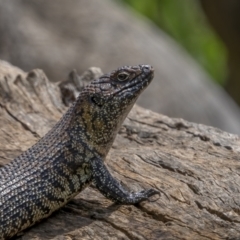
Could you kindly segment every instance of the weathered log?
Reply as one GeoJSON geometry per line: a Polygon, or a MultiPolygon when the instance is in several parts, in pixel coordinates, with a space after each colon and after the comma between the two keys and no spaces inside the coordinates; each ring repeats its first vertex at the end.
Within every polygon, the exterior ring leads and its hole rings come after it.
{"type": "MultiPolygon", "coordinates": [[[[239,198],[240,186],[240,140],[238,136],[207,126],[188,122],[182,119],[172,119],[145,109],[135,106],[124,123],[107,158],[106,163],[112,174],[126,186],[134,190],[153,187],[164,192],[159,196],[135,206],[116,205],[101,195],[93,186],[89,187],[63,208],[45,220],[25,231],[18,239],[154,239],[238,239],[240,235],[240,202],[239,198]]],[[[41,70],[34,70],[28,73],[0,61],[0,165],[5,164],[29,147],[48,131],[66,110],[58,85],[50,82],[41,70]]],[[[72,74],[67,84],[71,84],[72,74]]]]}

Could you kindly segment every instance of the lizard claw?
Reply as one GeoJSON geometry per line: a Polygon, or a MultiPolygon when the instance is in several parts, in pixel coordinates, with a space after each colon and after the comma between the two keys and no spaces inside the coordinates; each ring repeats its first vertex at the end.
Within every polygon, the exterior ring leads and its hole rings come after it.
{"type": "Polygon", "coordinates": [[[147,196],[146,197],[146,199],[156,194],[159,194],[160,192],[152,188],[150,189],[141,191],[143,195],[147,196]]]}
{"type": "Polygon", "coordinates": [[[143,190],[135,194],[138,196],[138,203],[148,199],[150,197],[157,194],[160,194],[160,192],[154,189],[150,189],[146,190],[143,190]]]}

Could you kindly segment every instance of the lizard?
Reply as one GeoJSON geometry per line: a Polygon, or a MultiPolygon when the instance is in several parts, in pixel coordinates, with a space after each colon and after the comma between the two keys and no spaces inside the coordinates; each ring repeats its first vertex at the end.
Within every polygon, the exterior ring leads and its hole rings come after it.
{"type": "Polygon", "coordinates": [[[149,65],[139,65],[137,66],[124,66],[102,76],[83,88],[75,102],[71,105],[67,111],[51,130],[36,143],[8,164],[0,168],[0,239],[8,239],[39,221],[49,216],[55,211],[63,206],[91,183],[106,197],[117,203],[126,204],[135,204],[145,200],[160,192],[154,189],[149,189],[136,192],[127,191],[110,173],[104,163],[105,158],[111,147],[120,127],[134,104],[141,93],[150,83],[154,76],[154,69],[149,65]]]}

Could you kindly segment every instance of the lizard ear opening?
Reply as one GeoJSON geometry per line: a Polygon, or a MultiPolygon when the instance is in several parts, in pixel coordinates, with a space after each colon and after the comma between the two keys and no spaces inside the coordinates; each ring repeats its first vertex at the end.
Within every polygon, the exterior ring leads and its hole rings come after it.
{"type": "Polygon", "coordinates": [[[92,98],[91,96],[91,101],[99,107],[102,107],[104,104],[104,100],[101,98],[97,96],[93,96],[92,98]]]}

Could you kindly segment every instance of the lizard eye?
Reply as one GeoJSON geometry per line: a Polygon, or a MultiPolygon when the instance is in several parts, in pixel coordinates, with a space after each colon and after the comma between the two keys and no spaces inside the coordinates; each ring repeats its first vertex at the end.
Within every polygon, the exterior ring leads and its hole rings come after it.
{"type": "Polygon", "coordinates": [[[117,75],[117,79],[120,81],[124,81],[128,80],[129,76],[129,74],[125,72],[122,72],[117,75]]]}

